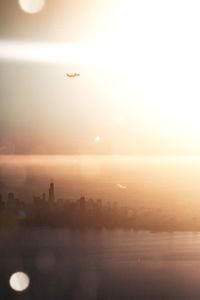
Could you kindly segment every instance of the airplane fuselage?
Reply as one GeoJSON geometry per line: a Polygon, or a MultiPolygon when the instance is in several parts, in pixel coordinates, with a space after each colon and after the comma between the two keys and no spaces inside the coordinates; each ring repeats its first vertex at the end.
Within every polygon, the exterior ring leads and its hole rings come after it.
{"type": "Polygon", "coordinates": [[[66,76],[70,78],[72,78],[80,76],[80,75],[81,74],[77,73],[72,74],[66,73],[66,76]]]}

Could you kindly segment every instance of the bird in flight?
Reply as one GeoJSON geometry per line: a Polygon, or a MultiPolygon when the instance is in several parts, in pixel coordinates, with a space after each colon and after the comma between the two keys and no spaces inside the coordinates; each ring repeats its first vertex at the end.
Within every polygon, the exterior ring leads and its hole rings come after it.
{"type": "Polygon", "coordinates": [[[75,73],[71,74],[67,73],[65,74],[66,76],[67,77],[71,78],[78,77],[81,75],[79,73],[75,73]]]}
{"type": "Polygon", "coordinates": [[[127,189],[127,186],[123,185],[118,183],[119,184],[116,184],[117,187],[121,189],[127,189]]]}

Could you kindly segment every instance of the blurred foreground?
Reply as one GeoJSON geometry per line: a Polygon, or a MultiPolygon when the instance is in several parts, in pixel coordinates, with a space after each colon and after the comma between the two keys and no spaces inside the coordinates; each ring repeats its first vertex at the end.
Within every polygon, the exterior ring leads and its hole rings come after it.
{"type": "Polygon", "coordinates": [[[74,231],[57,229],[55,230],[31,230],[0,234],[0,274],[1,278],[0,285],[0,299],[40,299],[44,300],[63,299],[88,299],[108,299],[112,300],[125,299],[146,299],[194,300],[199,299],[200,289],[199,283],[200,279],[200,233],[154,233],[117,230],[110,231],[102,230],[74,231]],[[11,289],[9,282],[10,276],[18,271],[25,272],[29,278],[31,284],[24,292],[17,292],[11,289]]]}

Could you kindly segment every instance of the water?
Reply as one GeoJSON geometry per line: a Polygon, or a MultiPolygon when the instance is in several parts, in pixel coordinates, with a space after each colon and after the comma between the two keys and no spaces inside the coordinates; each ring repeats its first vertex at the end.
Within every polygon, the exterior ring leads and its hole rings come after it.
{"type": "MultiPolygon", "coordinates": [[[[0,299],[32,299],[36,300],[71,299],[77,300],[84,299],[106,300],[131,299],[171,299],[177,300],[200,299],[200,233],[187,232],[183,233],[156,233],[115,230],[104,230],[72,231],[65,229],[38,229],[0,233],[0,299]],[[9,276],[18,271],[24,271],[30,277],[30,285],[28,289],[21,293],[13,291],[9,285],[9,276]]],[[[158,158],[128,157],[70,156],[63,157],[29,156],[0,156],[0,191],[6,201],[8,191],[13,191],[18,198],[28,201],[32,199],[33,195],[40,195],[43,191],[48,192],[49,181],[53,178],[55,185],[56,197],[75,200],[83,194],[87,197],[111,201],[116,200],[121,203],[129,203],[135,207],[145,206],[149,209],[160,208],[179,219],[184,218],[199,219],[200,209],[199,201],[200,197],[200,158],[158,158]],[[119,189],[121,184],[126,189],[119,189]]]]}
{"type": "Polygon", "coordinates": [[[116,230],[84,231],[56,230],[44,229],[42,230],[30,230],[8,233],[1,233],[0,238],[1,242],[0,271],[1,279],[0,283],[1,299],[76,299],[168,299],[180,300],[187,299],[199,299],[200,291],[200,233],[157,233],[116,230]],[[30,287],[25,291],[20,293],[11,290],[9,286],[10,275],[20,270],[27,273],[30,279],[30,287]]]}

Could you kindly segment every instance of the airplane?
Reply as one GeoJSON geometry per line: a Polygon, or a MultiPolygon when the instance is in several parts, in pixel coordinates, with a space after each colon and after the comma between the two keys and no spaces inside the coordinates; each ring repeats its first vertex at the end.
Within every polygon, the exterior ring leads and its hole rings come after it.
{"type": "Polygon", "coordinates": [[[80,74],[79,73],[75,73],[71,74],[67,73],[66,74],[65,73],[66,77],[72,78],[80,76],[80,74]]]}

